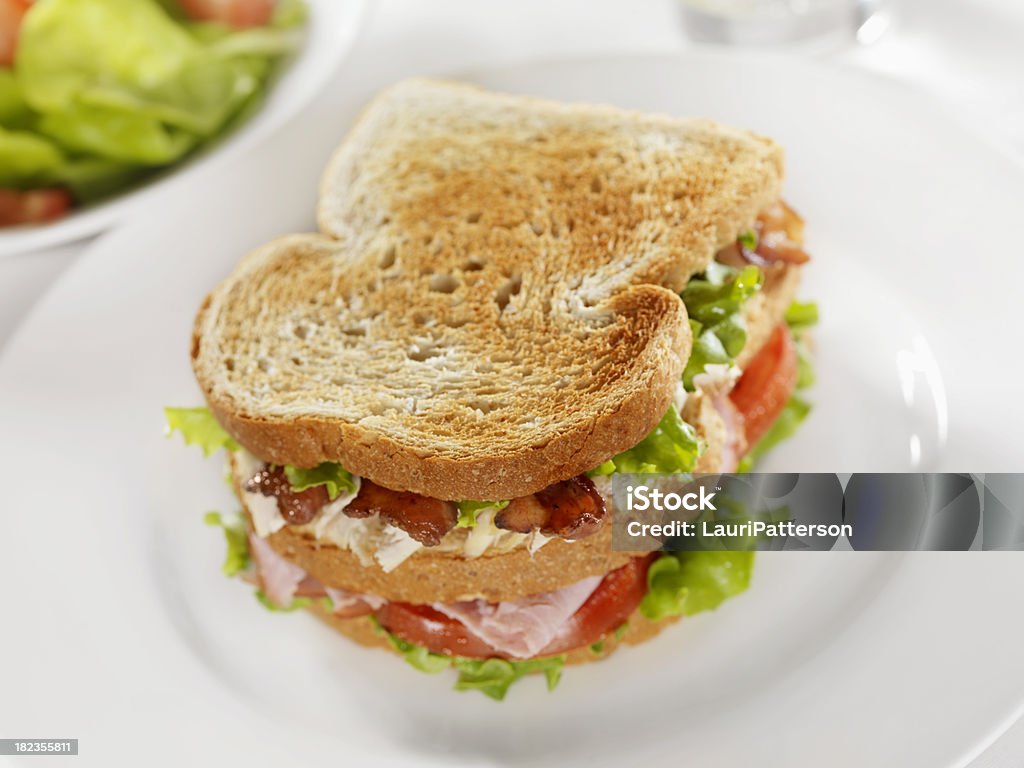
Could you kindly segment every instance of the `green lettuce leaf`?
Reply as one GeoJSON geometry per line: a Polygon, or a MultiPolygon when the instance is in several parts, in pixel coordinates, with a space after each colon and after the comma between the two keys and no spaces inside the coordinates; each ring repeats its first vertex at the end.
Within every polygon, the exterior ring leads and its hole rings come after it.
{"type": "MultiPolygon", "coordinates": [[[[683,473],[692,471],[701,452],[701,445],[694,428],[682,419],[674,406],[671,406],[658,424],[639,444],[609,460],[615,466],[612,471],[622,473],[641,473],[664,474],[683,473]]],[[[594,470],[592,474],[610,474],[607,462],[594,470]]]]}
{"type": "Polygon", "coordinates": [[[749,586],[754,560],[754,552],[696,551],[665,553],[648,570],[648,592],[641,603],[640,610],[647,618],[655,621],[671,616],[689,615],[717,608],[722,602],[745,591],[749,586]]]}
{"type": "Polygon", "coordinates": [[[433,653],[422,647],[404,640],[392,634],[382,627],[375,617],[371,617],[376,631],[385,638],[394,649],[401,654],[407,663],[420,671],[430,674],[435,674],[452,667],[460,672],[455,684],[455,690],[477,690],[496,700],[502,700],[512,684],[528,674],[541,673],[545,675],[548,691],[554,690],[560,680],[565,661],[564,656],[522,661],[512,661],[501,659],[472,659],[433,653]]]}
{"type": "Polygon", "coordinates": [[[167,425],[168,436],[175,431],[180,431],[187,445],[199,445],[207,457],[222,448],[232,451],[238,450],[239,446],[217,422],[207,407],[186,408],[166,407],[164,411],[167,425]]]}
{"type": "Polygon", "coordinates": [[[761,289],[762,275],[756,266],[750,265],[739,271],[713,261],[704,276],[691,279],[681,294],[689,315],[693,341],[693,347],[683,375],[684,387],[692,392],[694,377],[704,371],[706,366],[712,364],[732,365],[747,341],[747,327],[742,311],[743,304],[761,289]]]}
{"type": "Polygon", "coordinates": [[[814,302],[803,303],[795,301],[790,304],[785,313],[784,318],[791,329],[797,330],[809,327],[815,325],[819,319],[818,305],[814,302]]]}
{"type": "Polygon", "coordinates": [[[607,476],[615,473],[616,467],[614,460],[609,460],[588,472],[588,476],[592,477],[607,476]]]}
{"type": "Polygon", "coordinates": [[[168,164],[180,158],[195,145],[195,136],[166,126],[158,120],[141,113],[88,104],[78,104],[61,111],[44,114],[39,121],[39,132],[73,152],[100,157],[112,161],[154,166],[168,164]]]}
{"type": "Polygon", "coordinates": [[[34,124],[35,115],[24,99],[20,86],[12,69],[0,68],[0,127],[14,130],[29,129],[34,124]]]}
{"type": "Polygon", "coordinates": [[[316,598],[306,597],[294,597],[291,603],[287,606],[280,606],[274,603],[266,594],[262,589],[257,589],[254,594],[258,602],[266,609],[273,612],[293,612],[300,609],[309,607],[318,601],[325,610],[333,610],[333,602],[327,597],[316,598]]]}
{"type": "Polygon", "coordinates": [[[69,161],[59,172],[60,182],[71,190],[77,202],[87,204],[128,188],[145,178],[149,172],[135,164],[119,162],[100,158],[81,157],[69,161]]]}
{"type": "Polygon", "coordinates": [[[549,658],[520,661],[512,661],[501,659],[488,659],[484,660],[457,658],[453,661],[459,672],[459,676],[454,687],[458,690],[477,690],[489,697],[498,701],[503,700],[510,686],[515,682],[528,674],[541,673],[545,675],[548,691],[554,690],[560,681],[565,661],[564,655],[549,658]]]}
{"type": "Polygon", "coordinates": [[[10,130],[0,127],[0,187],[23,189],[52,185],[58,180],[66,161],[62,151],[50,141],[31,132],[10,130]]]}
{"type": "Polygon", "coordinates": [[[482,512],[489,509],[500,510],[508,506],[510,500],[494,501],[482,501],[466,500],[458,502],[458,514],[457,527],[470,528],[475,527],[478,515],[482,512]]]}
{"type": "Polygon", "coordinates": [[[430,674],[435,674],[447,669],[452,665],[453,658],[445,655],[433,653],[422,647],[404,640],[384,630],[378,623],[377,627],[379,632],[383,634],[394,649],[402,655],[406,662],[418,670],[430,674]]]}
{"type": "Polygon", "coordinates": [[[181,25],[176,23],[153,0],[48,0],[34,5],[26,15],[20,33],[16,70],[26,99],[34,109],[42,112],[59,111],[74,106],[83,92],[98,84],[113,84],[143,93],[177,77],[185,63],[203,50],[181,25]]]}
{"type": "Polygon", "coordinates": [[[19,165],[9,163],[0,139],[0,185],[18,173],[17,187],[59,184],[70,187],[79,202],[90,202],[130,186],[155,168],[166,166],[207,144],[251,114],[260,101],[278,59],[301,45],[301,32],[295,28],[306,18],[302,0],[281,1],[270,25],[238,31],[222,25],[193,23],[184,18],[175,3],[158,0],[48,0],[31,5],[20,30],[17,62],[13,70],[0,71],[0,127],[31,132],[42,143],[29,153],[19,144],[19,165]],[[65,157],[42,163],[40,146],[53,145],[65,157]]]}
{"type": "Polygon", "coordinates": [[[738,243],[749,251],[755,251],[757,248],[759,240],[756,230],[747,230],[738,236],[738,243]]]}
{"type": "Polygon", "coordinates": [[[211,511],[204,516],[204,522],[208,525],[222,528],[227,546],[227,552],[221,569],[226,576],[234,576],[248,568],[250,563],[250,555],[248,541],[248,534],[244,518],[241,514],[223,515],[217,512],[211,511]]]}
{"type": "Polygon", "coordinates": [[[356,492],[356,484],[352,474],[347,471],[339,464],[331,462],[323,462],[315,467],[307,469],[298,468],[290,465],[284,466],[284,471],[293,491],[300,492],[316,486],[325,485],[327,490],[329,499],[334,501],[342,492],[351,493],[356,492]]]}

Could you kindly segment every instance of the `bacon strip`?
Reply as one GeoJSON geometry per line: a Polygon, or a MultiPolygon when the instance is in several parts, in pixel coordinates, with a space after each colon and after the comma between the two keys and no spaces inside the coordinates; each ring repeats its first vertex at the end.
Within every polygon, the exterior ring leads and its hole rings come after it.
{"type": "Polygon", "coordinates": [[[409,492],[401,492],[385,488],[363,478],[358,496],[343,510],[345,515],[354,518],[364,518],[378,513],[384,522],[404,530],[408,535],[425,546],[437,546],[445,535],[455,527],[458,518],[456,505],[452,502],[435,499],[409,492]]]}
{"type": "MultiPolygon", "coordinates": [[[[495,516],[495,524],[498,528],[525,534],[537,529],[544,535],[576,540],[594,534],[603,524],[607,511],[603,498],[585,474],[548,487],[531,496],[515,499],[495,516]]],[[[403,530],[414,540],[427,547],[436,546],[456,525],[458,517],[457,506],[452,502],[435,499],[410,492],[394,491],[362,478],[358,495],[342,511],[347,516],[356,520],[378,514],[383,522],[403,530]]],[[[276,497],[279,512],[290,525],[308,524],[329,501],[326,488],[318,486],[299,492],[293,491],[281,467],[265,467],[245,483],[245,491],[276,497]]]]}
{"type": "Polygon", "coordinates": [[[330,501],[325,486],[315,486],[300,492],[294,492],[282,468],[269,466],[258,472],[245,483],[244,490],[253,493],[259,493],[265,496],[276,496],[278,509],[289,524],[301,525],[311,522],[322,507],[330,501]]]}
{"type": "Polygon", "coordinates": [[[810,255],[802,248],[804,221],[798,214],[784,202],[779,201],[759,214],[755,228],[758,238],[758,244],[755,250],[757,256],[769,263],[781,262],[791,264],[803,264],[809,261],[810,255]]]}
{"type": "Polygon", "coordinates": [[[750,263],[763,267],[774,265],[799,265],[808,262],[810,257],[803,247],[804,220],[783,201],[779,201],[760,213],[754,227],[758,243],[753,251],[738,241],[723,248],[716,256],[716,261],[740,269],[750,263]]]}
{"type": "Polygon", "coordinates": [[[542,534],[575,540],[591,535],[599,529],[607,512],[604,500],[588,476],[582,474],[575,477],[548,487],[531,496],[515,499],[495,516],[495,527],[520,533],[527,533],[538,528],[542,534]]]}

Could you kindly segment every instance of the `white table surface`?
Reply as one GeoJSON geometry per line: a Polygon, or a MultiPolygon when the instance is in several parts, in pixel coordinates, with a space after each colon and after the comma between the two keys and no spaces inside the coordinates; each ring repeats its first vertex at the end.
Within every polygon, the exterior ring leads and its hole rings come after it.
{"type": "MultiPolygon", "coordinates": [[[[657,52],[680,50],[688,45],[674,0],[481,0],[370,0],[360,37],[335,81],[318,101],[315,110],[339,104],[355,90],[363,91],[409,75],[443,73],[520,59],[602,53],[657,52]]],[[[970,122],[984,138],[1003,147],[1010,162],[1019,162],[1024,173],[1024,0],[892,0],[892,23],[889,30],[871,47],[806,52],[918,84],[947,106],[954,118],[970,122]]],[[[55,249],[0,259],[0,349],[46,289],[75,261],[91,242],[85,241],[55,249]]],[[[1024,724],[1022,720],[975,761],[971,768],[1021,768],[1024,764],[1024,724]]],[[[1020,258],[1009,245],[1007,258],[1020,258]]]]}

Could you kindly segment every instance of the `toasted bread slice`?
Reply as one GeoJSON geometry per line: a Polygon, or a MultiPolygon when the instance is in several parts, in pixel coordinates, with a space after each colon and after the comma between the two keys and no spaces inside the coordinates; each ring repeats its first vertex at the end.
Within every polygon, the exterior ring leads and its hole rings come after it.
{"type": "Polygon", "coordinates": [[[212,409],[223,426],[253,453],[270,462],[308,466],[331,460],[384,486],[444,499],[498,499],[523,496],[589,469],[642,439],[666,411],[690,348],[690,333],[678,290],[779,195],[781,151],[767,139],[697,121],[645,116],[602,107],[566,106],[429,81],[412,81],[389,89],[370,106],[331,162],[323,186],[319,217],[325,235],[285,237],[251,254],[205,302],[196,320],[192,351],[194,370],[212,409]]]}

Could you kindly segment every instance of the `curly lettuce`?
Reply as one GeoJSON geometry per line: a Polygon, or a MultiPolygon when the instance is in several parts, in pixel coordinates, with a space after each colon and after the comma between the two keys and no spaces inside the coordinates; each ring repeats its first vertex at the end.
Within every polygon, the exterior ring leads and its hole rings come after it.
{"type": "Polygon", "coordinates": [[[238,450],[240,446],[218,423],[209,409],[205,407],[184,408],[166,407],[164,411],[167,427],[166,431],[168,436],[179,430],[187,445],[197,445],[203,450],[204,456],[208,457],[222,448],[231,451],[238,450]]]}
{"type": "Polygon", "coordinates": [[[223,531],[227,548],[225,559],[222,566],[222,571],[226,576],[231,577],[248,569],[250,562],[250,555],[248,541],[248,535],[244,518],[241,514],[223,515],[219,512],[211,511],[204,516],[204,522],[211,526],[220,527],[223,531]]]}
{"type": "Polygon", "coordinates": [[[648,592],[638,608],[644,616],[654,621],[675,616],[687,616],[717,608],[722,602],[743,592],[749,587],[754,559],[754,552],[701,551],[664,553],[648,570],[648,592]]]}
{"type": "Polygon", "coordinates": [[[588,474],[595,476],[624,473],[676,474],[692,471],[702,450],[702,446],[694,428],[683,420],[673,404],[668,410],[659,423],[640,443],[594,469],[588,474]]]}
{"type": "MultiPolygon", "coordinates": [[[[181,408],[167,406],[164,410],[168,436],[176,431],[181,433],[187,445],[199,445],[207,457],[221,449],[236,451],[241,447],[218,423],[210,410],[205,407],[181,408]]],[[[300,492],[321,485],[326,487],[329,499],[334,500],[343,492],[354,493],[357,489],[355,477],[337,462],[323,462],[312,468],[300,468],[290,465],[282,466],[293,491],[300,492]]]]}
{"type": "Polygon", "coordinates": [[[703,372],[707,365],[716,364],[732,365],[746,343],[747,327],[742,308],[746,301],[761,290],[763,280],[760,270],[751,264],[740,271],[713,261],[703,276],[691,279],[681,294],[688,313],[693,339],[693,347],[683,374],[683,382],[686,390],[693,391],[693,378],[703,372]]]}
{"type": "Polygon", "coordinates": [[[472,528],[476,526],[477,518],[480,513],[489,510],[493,510],[497,511],[503,509],[508,506],[511,500],[489,501],[464,500],[457,503],[458,511],[457,527],[468,528],[472,528]]]}
{"type": "Polygon", "coordinates": [[[333,611],[333,601],[328,597],[322,597],[316,598],[300,596],[294,597],[289,605],[285,606],[280,606],[273,602],[262,589],[258,589],[253,593],[256,599],[263,607],[269,611],[277,613],[288,613],[296,611],[303,608],[307,608],[315,604],[319,604],[324,610],[333,611]]]}
{"type": "Polygon", "coordinates": [[[554,690],[560,681],[566,656],[559,656],[521,661],[514,661],[494,658],[488,659],[472,659],[433,653],[425,648],[402,639],[389,632],[374,618],[374,627],[404,659],[409,665],[422,672],[436,674],[450,668],[456,669],[459,674],[454,686],[455,690],[476,690],[495,700],[503,700],[511,685],[528,674],[541,673],[545,675],[548,691],[554,690]]]}
{"type": "Polygon", "coordinates": [[[285,465],[283,469],[293,491],[299,492],[321,485],[326,487],[329,499],[333,501],[343,492],[348,493],[354,493],[357,489],[357,484],[352,474],[343,468],[340,464],[332,462],[323,462],[315,467],[307,469],[298,468],[290,465],[285,465]]]}
{"type": "Polygon", "coordinates": [[[276,62],[300,46],[305,6],[291,0],[282,3],[266,26],[242,30],[207,22],[191,22],[178,13],[177,4],[158,0],[50,0],[33,4],[24,16],[14,68],[0,72],[0,169],[0,185],[24,189],[54,184],[70,188],[81,203],[116,192],[218,138],[251,112],[266,90],[276,62]],[[22,149],[16,165],[1,161],[22,149]]]}

